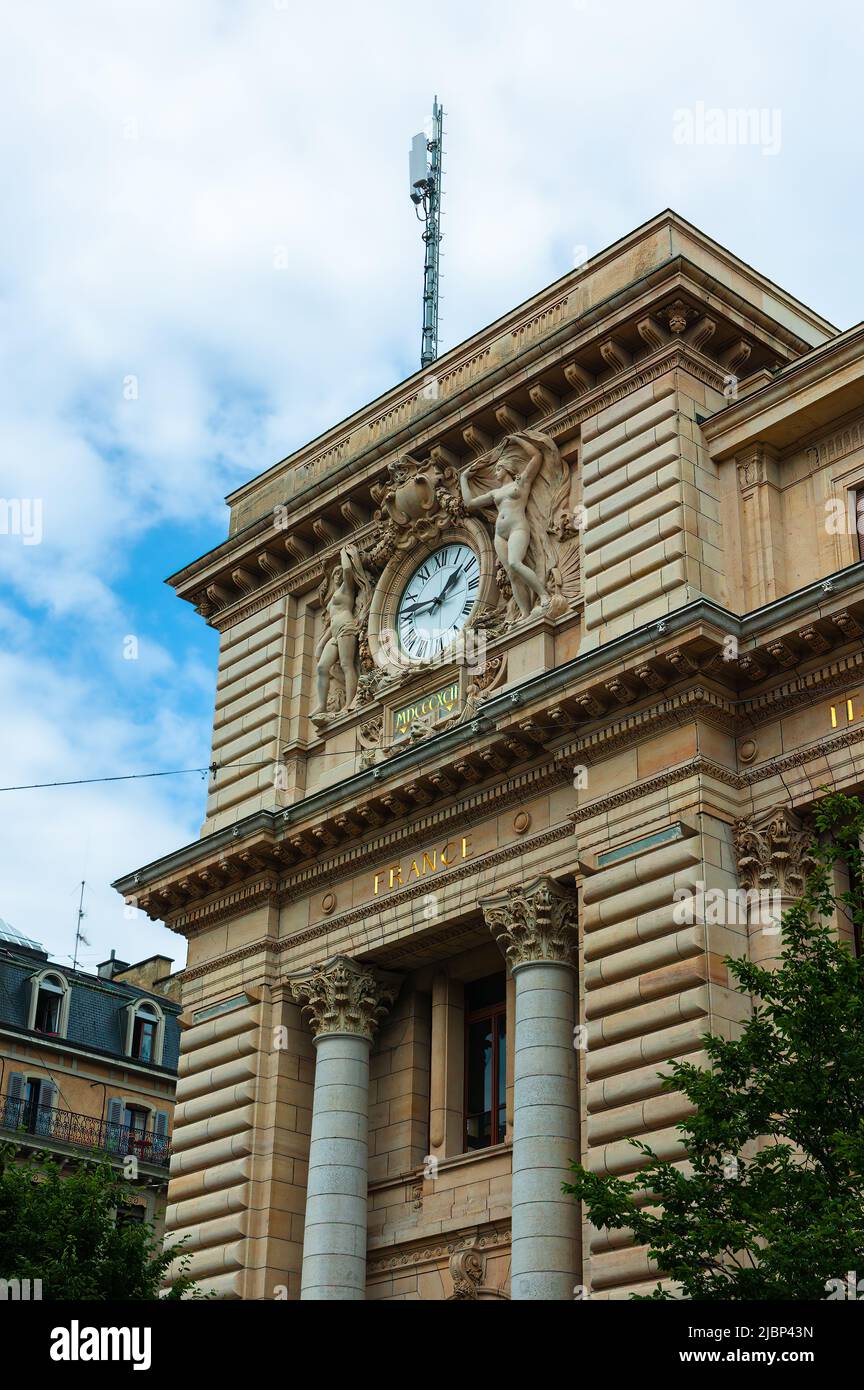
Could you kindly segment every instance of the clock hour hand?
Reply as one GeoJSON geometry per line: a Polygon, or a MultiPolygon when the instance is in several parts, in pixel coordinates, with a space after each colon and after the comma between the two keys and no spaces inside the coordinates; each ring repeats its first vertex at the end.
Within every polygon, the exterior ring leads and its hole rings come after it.
{"type": "Polygon", "coordinates": [[[438,598],[431,600],[427,600],[423,602],[415,604],[407,608],[401,609],[401,615],[406,615],[414,613],[426,608],[430,608],[438,602],[438,598]]]}

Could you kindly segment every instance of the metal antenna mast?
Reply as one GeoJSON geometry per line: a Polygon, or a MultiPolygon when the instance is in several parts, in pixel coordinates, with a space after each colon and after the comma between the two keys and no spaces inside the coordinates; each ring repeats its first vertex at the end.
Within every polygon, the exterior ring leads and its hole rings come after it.
{"type": "Polygon", "coordinates": [[[433,100],[431,138],[424,131],[413,137],[409,155],[410,196],[415,205],[415,214],[424,224],[423,240],[425,249],[424,264],[423,318],[421,357],[421,366],[426,367],[434,361],[438,354],[439,269],[441,196],[443,147],[443,108],[439,105],[436,94],[433,100]]]}
{"type": "Polygon", "coordinates": [[[86,946],[91,944],[83,932],[81,927],[82,921],[86,914],[83,909],[83,901],[85,884],[82,880],[80,887],[80,895],[76,923],[75,950],[73,960],[73,969],[77,969],[77,964],[79,944],[83,942],[86,946]]]}

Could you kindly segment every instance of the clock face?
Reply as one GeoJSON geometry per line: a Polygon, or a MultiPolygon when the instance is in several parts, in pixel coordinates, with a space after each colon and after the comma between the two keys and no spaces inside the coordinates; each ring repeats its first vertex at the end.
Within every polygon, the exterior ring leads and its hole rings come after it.
{"type": "Polygon", "coordinates": [[[450,646],[466,622],[479,592],[480,567],[478,558],[470,547],[462,543],[451,543],[440,548],[427,557],[415,571],[407,584],[400,600],[397,619],[399,638],[403,651],[416,660],[432,660],[450,646]]]}

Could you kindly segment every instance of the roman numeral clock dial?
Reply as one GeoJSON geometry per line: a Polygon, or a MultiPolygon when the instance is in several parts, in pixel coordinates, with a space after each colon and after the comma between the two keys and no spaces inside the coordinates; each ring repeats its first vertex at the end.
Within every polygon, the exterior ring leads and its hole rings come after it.
{"type": "Polygon", "coordinates": [[[453,542],[435,551],[424,560],[409,579],[399,603],[397,624],[400,642],[404,651],[415,660],[433,660],[452,644],[466,623],[479,592],[480,580],[480,561],[468,545],[453,542]]]}

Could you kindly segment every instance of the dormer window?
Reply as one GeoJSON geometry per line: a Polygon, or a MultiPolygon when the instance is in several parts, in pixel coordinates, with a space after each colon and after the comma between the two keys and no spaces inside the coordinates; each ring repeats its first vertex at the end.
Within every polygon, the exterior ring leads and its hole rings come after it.
{"type": "Polygon", "coordinates": [[[161,1065],[164,1033],[164,1017],[158,1005],[150,1001],[128,1005],[127,1054],[140,1062],[161,1065]]]}
{"type": "Polygon", "coordinates": [[[157,1021],[154,1010],[149,1005],[141,1005],[138,1010],[134,1021],[132,1052],[133,1056],[140,1060],[148,1062],[153,1061],[157,1026],[157,1021]]]}
{"type": "Polygon", "coordinates": [[[31,995],[28,1026],[35,1031],[48,1036],[65,1036],[67,1030],[70,994],[68,985],[62,976],[49,972],[43,972],[31,979],[31,995]]]}

